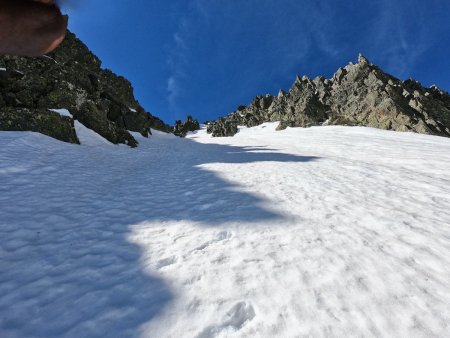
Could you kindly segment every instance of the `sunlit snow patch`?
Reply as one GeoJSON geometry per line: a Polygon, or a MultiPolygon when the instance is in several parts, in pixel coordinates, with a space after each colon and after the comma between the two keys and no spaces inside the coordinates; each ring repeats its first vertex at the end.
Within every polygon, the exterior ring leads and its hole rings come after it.
{"type": "Polygon", "coordinates": [[[70,117],[73,118],[73,116],[69,111],[69,110],[62,108],[64,109],[49,109],[50,111],[55,112],[61,115],[62,116],[70,117]]]}
{"type": "MultiPolygon", "coordinates": [[[[127,147],[78,147],[35,133],[0,132],[0,236],[0,337],[97,337],[101,336],[130,337],[360,337],[447,337],[450,330],[450,232],[449,193],[450,139],[439,137],[356,127],[287,128],[283,131],[275,131],[276,123],[245,129],[233,138],[211,138],[204,129],[186,140],[156,131],[133,152],[127,147]]],[[[96,133],[75,122],[81,140],[105,143],[96,133]]]]}

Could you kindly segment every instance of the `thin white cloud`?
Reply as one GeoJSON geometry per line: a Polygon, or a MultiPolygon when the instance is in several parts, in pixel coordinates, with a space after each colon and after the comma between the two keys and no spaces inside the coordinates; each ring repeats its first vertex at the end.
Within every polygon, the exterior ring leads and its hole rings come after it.
{"type": "MultiPolygon", "coordinates": [[[[325,54],[337,55],[338,51],[332,40],[324,31],[328,32],[326,19],[323,15],[325,11],[331,11],[334,6],[328,5],[319,7],[314,0],[304,0],[301,4],[296,1],[291,1],[282,6],[276,1],[249,0],[244,2],[236,0],[225,1],[213,0],[195,0],[182,17],[169,48],[168,63],[170,74],[167,83],[167,99],[172,113],[179,112],[179,101],[184,91],[184,86],[194,79],[187,79],[190,66],[188,61],[192,51],[192,29],[198,29],[199,25],[206,30],[210,27],[216,27],[223,21],[236,23],[227,34],[236,34],[236,38],[241,38],[240,34],[245,34],[247,30],[256,29],[255,34],[262,33],[261,37],[255,36],[254,39],[261,39],[261,50],[267,47],[268,53],[259,57],[268,59],[268,64],[264,72],[252,72],[250,68],[254,66],[252,50],[248,54],[244,53],[239,61],[243,64],[248,63],[251,78],[242,81],[253,81],[254,86],[272,76],[282,76],[289,73],[293,78],[296,67],[307,58],[311,44],[319,44],[325,54]],[[264,21],[258,22],[258,27],[248,27],[246,19],[252,19],[256,16],[264,21]],[[266,19],[267,14],[273,15],[266,19]]],[[[217,67],[230,66],[223,63],[228,62],[234,47],[229,45],[228,40],[222,46],[219,41],[217,48],[224,49],[217,51],[217,67]]],[[[220,41],[221,37],[217,35],[216,39],[220,41]]]]}
{"type": "Polygon", "coordinates": [[[167,101],[172,114],[178,113],[180,109],[178,101],[183,92],[182,83],[185,77],[185,68],[187,64],[187,54],[189,53],[189,49],[184,37],[188,28],[188,23],[186,19],[182,19],[179,24],[178,29],[173,35],[173,39],[169,48],[170,51],[167,59],[167,63],[170,70],[170,75],[167,81],[167,101]]]}
{"type": "MultiPolygon", "coordinates": [[[[211,53],[208,66],[210,71],[227,77],[227,82],[236,81],[234,90],[247,90],[253,95],[261,91],[261,83],[267,84],[273,78],[291,78],[295,73],[310,69],[308,62],[318,62],[316,58],[320,58],[320,62],[343,62],[351,54],[356,58],[358,52],[362,52],[397,76],[408,76],[413,66],[429,46],[428,32],[420,9],[427,5],[415,0],[411,0],[411,6],[405,7],[404,3],[390,0],[376,0],[370,9],[374,11],[371,22],[358,22],[360,31],[352,31],[351,15],[356,15],[365,9],[353,8],[354,12],[346,13],[347,8],[335,3],[314,0],[292,1],[283,2],[283,7],[278,1],[262,0],[195,0],[190,3],[189,9],[180,17],[178,27],[169,46],[168,63],[170,73],[167,82],[167,100],[172,114],[184,113],[181,103],[184,96],[191,92],[190,83],[198,80],[192,70],[192,63],[196,62],[195,56],[204,48],[205,53],[211,53]],[[242,73],[238,76],[232,72],[234,64],[232,60],[237,60],[237,67],[242,73]],[[202,44],[202,37],[206,37],[213,45],[206,48],[202,44]],[[209,37],[210,29],[220,36],[209,37]],[[249,46],[247,51],[241,51],[246,42],[249,46]],[[220,27],[222,23],[227,25],[225,30],[220,27]]],[[[216,87],[220,89],[221,83],[215,83],[216,87]]]]}
{"type": "Polygon", "coordinates": [[[404,3],[388,0],[383,0],[379,2],[379,15],[377,23],[374,29],[376,38],[373,45],[373,50],[374,54],[378,54],[382,63],[392,72],[399,76],[407,76],[419,58],[426,52],[430,45],[428,26],[424,19],[422,11],[424,3],[413,0],[405,7],[404,3]]]}
{"type": "Polygon", "coordinates": [[[177,99],[179,95],[179,88],[176,77],[171,76],[167,81],[167,90],[168,94],[167,99],[171,110],[172,109],[176,109],[176,105],[177,99]]]}

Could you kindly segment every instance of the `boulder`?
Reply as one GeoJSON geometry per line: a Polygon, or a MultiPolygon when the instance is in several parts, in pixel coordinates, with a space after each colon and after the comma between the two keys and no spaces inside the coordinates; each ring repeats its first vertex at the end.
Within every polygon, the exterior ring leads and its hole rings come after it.
{"type": "Polygon", "coordinates": [[[220,120],[209,125],[208,124],[207,133],[211,133],[213,137],[227,137],[234,136],[238,131],[238,127],[237,123],[223,119],[220,120]]]}

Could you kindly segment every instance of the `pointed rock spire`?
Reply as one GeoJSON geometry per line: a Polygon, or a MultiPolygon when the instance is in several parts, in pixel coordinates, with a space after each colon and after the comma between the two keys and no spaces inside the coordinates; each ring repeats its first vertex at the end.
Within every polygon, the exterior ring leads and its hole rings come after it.
{"type": "Polygon", "coordinates": [[[361,65],[368,65],[370,64],[368,59],[361,53],[359,53],[358,58],[358,63],[361,65]]]}
{"type": "Polygon", "coordinates": [[[280,98],[284,97],[284,95],[285,97],[287,93],[283,90],[281,88],[280,90],[277,97],[280,98]]]}

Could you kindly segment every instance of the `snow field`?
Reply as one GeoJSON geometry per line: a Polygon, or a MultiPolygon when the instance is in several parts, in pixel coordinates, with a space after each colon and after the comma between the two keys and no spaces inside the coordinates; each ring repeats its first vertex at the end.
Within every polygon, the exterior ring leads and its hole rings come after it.
{"type": "Polygon", "coordinates": [[[212,138],[202,130],[184,140],[156,132],[150,139],[139,138],[140,147],[112,146],[84,127],[77,126],[82,146],[68,145],[34,133],[0,133],[0,272],[0,337],[19,337],[139,336],[146,337],[379,337],[447,337],[450,326],[450,139],[351,127],[322,127],[275,132],[276,123],[249,129],[244,128],[233,138],[212,138]]]}

